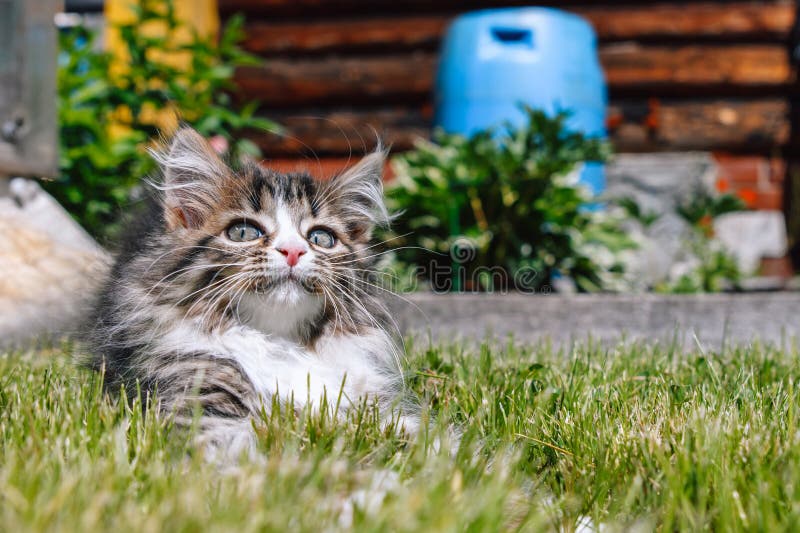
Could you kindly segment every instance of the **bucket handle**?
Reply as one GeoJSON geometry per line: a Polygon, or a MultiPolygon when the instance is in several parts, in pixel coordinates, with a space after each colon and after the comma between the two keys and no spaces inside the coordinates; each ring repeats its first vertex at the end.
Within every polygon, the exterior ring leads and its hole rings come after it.
{"type": "Polygon", "coordinates": [[[531,29],[525,28],[519,28],[499,26],[497,27],[492,27],[490,30],[492,37],[495,41],[508,45],[518,45],[533,48],[533,33],[531,29]]]}

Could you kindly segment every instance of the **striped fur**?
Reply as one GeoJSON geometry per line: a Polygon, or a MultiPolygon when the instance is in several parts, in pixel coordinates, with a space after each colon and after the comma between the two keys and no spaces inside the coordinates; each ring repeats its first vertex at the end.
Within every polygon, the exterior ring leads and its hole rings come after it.
{"type": "Polygon", "coordinates": [[[145,211],[129,226],[114,266],[94,308],[87,338],[95,368],[105,370],[107,385],[158,394],[159,409],[185,426],[200,409],[201,441],[230,455],[253,446],[252,424],[262,408],[268,409],[276,395],[280,401],[319,408],[322,396],[337,397],[342,386],[345,397],[357,405],[364,397],[377,401],[386,414],[402,408],[407,431],[416,430],[416,416],[403,403],[404,394],[399,347],[387,327],[390,319],[378,296],[373,267],[376,250],[368,244],[374,226],[390,221],[382,200],[381,173],[385,154],[380,150],[329,182],[319,182],[304,174],[280,174],[248,162],[235,170],[223,162],[195,131],[179,130],[168,151],[154,154],[164,172],[145,211]],[[239,221],[262,229],[260,238],[246,242],[234,242],[227,230],[239,221]],[[319,227],[335,235],[335,245],[329,249],[316,245],[308,236],[319,227]],[[305,250],[293,267],[280,251],[290,245],[305,250]]]}

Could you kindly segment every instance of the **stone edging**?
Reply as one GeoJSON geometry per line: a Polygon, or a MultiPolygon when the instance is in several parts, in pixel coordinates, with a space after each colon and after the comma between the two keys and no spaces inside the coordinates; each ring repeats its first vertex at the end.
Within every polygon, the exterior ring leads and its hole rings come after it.
{"type": "Polygon", "coordinates": [[[489,335],[504,337],[511,334],[518,340],[533,341],[548,338],[558,345],[591,337],[611,343],[621,338],[655,340],[669,342],[676,339],[685,347],[700,345],[704,348],[717,349],[725,342],[732,344],[748,343],[758,340],[776,344],[787,343],[794,337],[800,337],[800,293],[788,292],[746,294],[670,295],[522,295],[460,294],[438,295],[422,293],[402,295],[408,302],[393,297],[391,305],[395,319],[405,333],[429,333],[438,338],[480,338],[489,335]]]}

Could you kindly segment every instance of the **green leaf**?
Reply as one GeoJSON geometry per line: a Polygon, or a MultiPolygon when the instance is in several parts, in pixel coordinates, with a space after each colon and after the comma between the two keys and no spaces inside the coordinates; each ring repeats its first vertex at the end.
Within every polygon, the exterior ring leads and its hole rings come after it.
{"type": "MultiPolygon", "coordinates": [[[[133,19],[115,26],[129,59],[125,70],[111,77],[111,55],[95,45],[97,34],[93,29],[80,26],[63,31],[59,37],[58,92],[60,137],[60,177],[56,180],[45,184],[45,188],[70,210],[71,214],[96,236],[105,238],[118,227],[119,207],[127,202],[132,190],[155,167],[145,148],[160,135],[158,127],[144,119],[152,110],[171,109],[206,136],[222,134],[229,138],[239,138],[248,130],[280,130],[279,126],[266,118],[254,116],[261,105],[257,100],[240,106],[230,96],[235,67],[260,61],[238,47],[244,36],[244,19],[238,15],[230,18],[218,43],[191,31],[189,43],[174,45],[176,33],[187,30],[177,18],[172,1],[144,0],[132,6],[133,19]],[[184,71],[164,62],[161,57],[179,51],[189,51],[192,67],[184,71]],[[122,122],[120,108],[127,108],[132,116],[123,122],[131,132],[122,136],[111,137],[112,126],[122,122]],[[143,25],[160,24],[168,29],[164,35],[153,35],[141,32],[143,25]]],[[[234,151],[258,157],[258,147],[246,139],[233,144],[234,151]]]]}
{"type": "Polygon", "coordinates": [[[413,151],[397,156],[393,162],[396,180],[387,190],[388,204],[401,214],[385,238],[394,238],[402,234],[403,247],[396,255],[403,264],[419,266],[423,272],[450,267],[450,257],[434,255],[433,250],[448,251],[454,232],[470,239],[478,252],[470,262],[459,266],[486,278],[485,271],[498,268],[506,272],[516,272],[520,265],[535,265],[541,272],[536,281],[538,286],[552,281],[553,265],[558,265],[564,275],[573,276],[581,291],[603,290],[602,280],[621,275],[618,260],[606,269],[583,254],[588,242],[597,253],[611,256],[631,248],[633,244],[620,224],[596,220],[586,214],[585,205],[591,200],[584,188],[566,181],[563,176],[579,163],[588,160],[604,160],[609,151],[607,143],[565,130],[566,112],[550,116],[540,110],[524,108],[528,121],[520,127],[508,123],[499,131],[491,129],[477,132],[468,138],[436,130],[433,142],[419,141],[413,151]]]}

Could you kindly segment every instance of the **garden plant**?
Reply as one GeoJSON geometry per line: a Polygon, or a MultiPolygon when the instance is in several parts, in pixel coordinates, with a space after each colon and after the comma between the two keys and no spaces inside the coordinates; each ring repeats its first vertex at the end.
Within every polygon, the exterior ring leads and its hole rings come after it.
{"type": "Polygon", "coordinates": [[[420,141],[416,149],[395,158],[395,178],[387,192],[389,207],[399,214],[389,235],[391,245],[400,248],[397,255],[401,263],[414,266],[437,290],[490,290],[512,289],[535,292],[552,285],[555,278],[570,277],[581,291],[594,291],[613,287],[615,277],[623,271],[621,253],[633,247],[613,210],[599,208],[589,190],[577,181],[577,172],[584,161],[604,161],[610,152],[607,143],[567,129],[568,114],[563,112],[551,117],[543,111],[524,107],[526,121],[521,127],[508,124],[501,130],[483,130],[469,137],[438,132],[433,142],[420,141]]]}
{"type": "Polygon", "coordinates": [[[146,149],[170,132],[161,130],[177,119],[191,126],[205,136],[226,138],[231,157],[261,155],[258,147],[241,135],[246,129],[279,130],[275,123],[255,115],[259,102],[239,103],[234,99],[233,73],[237,66],[256,63],[258,59],[242,51],[237,45],[243,37],[243,18],[231,17],[218,40],[189,30],[177,19],[172,2],[146,0],[132,7],[133,15],[127,20],[112,25],[124,45],[125,61],[114,63],[112,54],[99,48],[95,31],[83,26],[68,28],[61,33],[58,78],[60,145],[60,175],[45,188],[95,237],[107,238],[118,228],[119,214],[134,198],[139,184],[155,170],[155,164],[146,149]]]}

